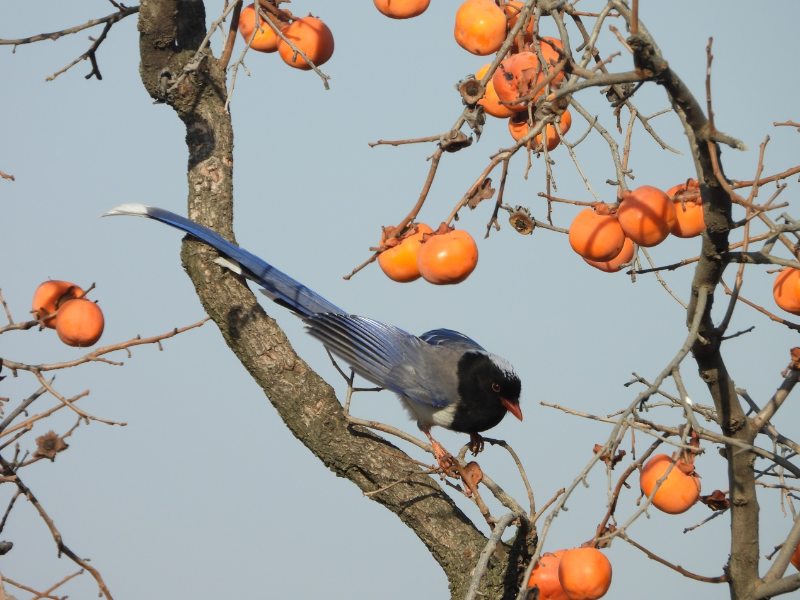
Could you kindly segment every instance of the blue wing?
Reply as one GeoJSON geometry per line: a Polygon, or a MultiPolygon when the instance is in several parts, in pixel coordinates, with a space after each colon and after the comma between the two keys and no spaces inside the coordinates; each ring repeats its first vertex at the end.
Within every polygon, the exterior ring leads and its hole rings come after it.
{"type": "Polygon", "coordinates": [[[467,345],[479,350],[485,350],[479,344],[467,336],[456,331],[448,329],[436,329],[424,333],[419,337],[424,341],[434,346],[451,345],[455,344],[462,346],[467,345]]]}
{"type": "Polygon", "coordinates": [[[330,313],[345,314],[347,313],[260,258],[228,241],[215,232],[188,219],[163,209],[137,204],[122,204],[101,216],[125,215],[145,217],[159,221],[183,231],[209,244],[234,263],[225,265],[241,272],[244,276],[254,281],[263,287],[267,296],[281,303],[305,317],[320,313],[330,313]]]}
{"type": "Polygon", "coordinates": [[[381,387],[388,389],[417,402],[440,408],[448,406],[458,382],[453,377],[456,371],[444,364],[455,359],[450,352],[444,352],[426,343],[422,339],[394,326],[360,316],[326,313],[305,318],[310,334],[320,340],[328,350],[345,360],[359,375],[381,387]]]}

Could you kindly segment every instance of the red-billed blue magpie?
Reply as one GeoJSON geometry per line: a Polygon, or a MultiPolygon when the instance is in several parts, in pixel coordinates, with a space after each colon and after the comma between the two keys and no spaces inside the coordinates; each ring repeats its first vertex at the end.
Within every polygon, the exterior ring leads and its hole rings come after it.
{"type": "Polygon", "coordinates": [[[228,241],[213,231],[190,220],[163,209],[137,204],[122,204],[101,216],[125,215],[151,218],[179,229],[211,245],[224,256],[216,262],[259,284],[267,297],[293,311],[303,319],[310,334],[320,340],[329,351],[346,361],[357,374],[380,387],[394,391],[437,449],[442,449],[430,436],[430,427],[437,425],[451,430],[470,434],[473,451],[482,445],[479,433],[496,426],[509,411],[522,421],[520,406],[521,381],[510,364],[502,358],[488,352],[469,337],[449,329],[438,329],[416,336],[391,325],[367,318],[349,314],[258,257],[228,241]]]}

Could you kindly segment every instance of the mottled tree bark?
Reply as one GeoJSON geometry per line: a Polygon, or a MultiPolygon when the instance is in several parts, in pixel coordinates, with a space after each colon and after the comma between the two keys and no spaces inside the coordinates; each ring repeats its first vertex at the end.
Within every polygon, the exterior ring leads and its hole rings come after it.
{"type": "MultiPolygon", "coordinates": [[[[757,433],[743,409],[721,354],[722,333],[714,325],[711,314],[714,292],[728,263],[727,258],[732,217],[730,197],[715,175],[711,152],[720,155],[720,147],[714,138],[710,123],[697,101],[679,77],[673,72],[646,30],[642,27],[639,34],[631,36],[628,41],[633,49],[637,67],[652,73],[655,81],[664,87],[671,103],[685,125],[700,182],[706,227],[704,232],[700,259],[696,268],[692,285],[692,295],[687,314],[687,324],[694,319],[698,295],[703,289],[708,295],[698,338],[692,349],[700,376],[707,385],[720,419],[722,434],[751,445],[757,433]]],[[[731,506],[731,551],[727,569],[731,598],[738,600],[751,598],[760,582],[758,567],[759,557],[759,506],[756,494],[754,466],[756,455],[727,443],[728,472],[731,506]]]]}
{"type": "MultiPolygon", "coordinates": [[[[386,454],[403,455],[402,451],[367,430],[349,427],[341,406],[330,387],[295,353],[283,332],[265,312],[242,279],[212,263],[218,254],[206,244],[186,239],[182,251],[183,264],[207,313],[216,323],[228,345],[262,389],[290,430],[336,475],[347,478],[364,491],[374,491],[404,477],[409,471],[418,470],[413,464],[386,454]]],[[[147,91],[156,101],[169,105],[185,124],[188,152],[188,216],[233,241],[233,134],[230,115],[225,111],[226,75],[209,51],[196,70],[188,74],[175,86],[186,65],[194,56],[206,33],[205,10],[201,0],[144,0],[139,15],[141,65],[140,74],[147,91]]],[[[390,510],[417,534],[446,573],[453,597],[462,597],[470,584],[470,574],[487,540],[433,479],[422,474],[370,497],[390,510]]],[[[519,566],[527,552],[523,541],[495,554],[481,589],[487,598],[513,598],[518,588],[519,566]]]]}

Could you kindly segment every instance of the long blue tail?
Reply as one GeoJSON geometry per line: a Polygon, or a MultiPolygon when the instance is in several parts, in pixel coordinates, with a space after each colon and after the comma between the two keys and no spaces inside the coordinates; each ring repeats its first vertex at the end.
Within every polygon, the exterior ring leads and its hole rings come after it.
{"type": "Polygon", "coordinates": [[[181,230],[211,245],[228,259],[221,263],[262,286],[265,295],[305,317],[323,313],[348,314],[316,293],[253,254],[235,245],[211,230],[188,219],[163,209],[139,204],[121,204],[100,216],[122,215],[144,217],[156,220],[181,230]]]}

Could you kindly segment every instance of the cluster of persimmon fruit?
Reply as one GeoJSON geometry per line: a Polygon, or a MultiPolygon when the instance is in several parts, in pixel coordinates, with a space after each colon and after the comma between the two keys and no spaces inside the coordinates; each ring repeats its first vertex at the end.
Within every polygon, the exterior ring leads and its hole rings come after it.
{"type": "MultiPolygon", "coordinates": [[[[393,228],[385,228],[381,241],[382,251],[378,257],[379,266],[389,278],[399,282],[409,282],[421,278],[438,285],[456,284],[467,278],[477,265],[478,253],[476,244],[467,232],[450,228],[444,224],[435,233],[426,224],[418,223],[408,228],[401,236],[392,237],[393,228]]],[[[478,102],[490,116],[508,119],[509,131],[515,140],[522,139],[535,124],[529,117],[528,105],[544,92],[544,87],[533,95],[529,93],[546,79],[547,74],[561,57],[562,43],[556,38],[541,38],[540,53],[548,65],[543,68],[531,45],[533,41],[533,21],[523,31],[521,44],[514,46],[487,83],[483,98],[478,102]]],[[[486,56],[497,52],[516,23],[523,5],[519,0],[506,0],[502,7],[492,0],[466,0],[456,11],[454,33],[457,43],[472,54],[486,56]]],[[[376,7],[382,14],[395,19],[408,19],[422,14],[429,6],[431,0],[373,0],[376,7]]],[[[572,118],[565,109],[556,119],[556,127],[549,125],[528,144],[528,148],[553,150],[570,127],[572,118]]],[[[565,76],[561,71],[549,81],[551,88],[557,87],[565,76]]],[[[488,63],[475,74],[479,81],[490,68],[488,63]]]]}
{"type": "Polygon", "coordinates": [[[306,17],[296,18],[287,11],[283,10],[272,13],[263,13],[266,19],[257,11],[253,3],[241,10],[238,25],[239,32],[246,43],[254,50],[265,53],[273,53],[277,51],[283,62],[291,67],[303,70],[311,70],[311,66],[303,57],[296,53],[288,43],[276,33],[277,29],[312,61],[318,67],[330,59],[334,50],[334,40],[331,30],[321,19],[310,15],[306,17]]]}
{"type": "MultiPolygon", "coordinates": [[[[590,265],[604,272],[617,272],[633,259],[634,245],[653,248],[671,235],[681,238],[695,238],[706,228],[698,181],[690,179],[665,191],[646,185],[624,193],[618,205],[599,204],[581,211],[573,220],[569,230],[569,245],[590,265]]],[[[435,233],[424,223],[410,225],[402,236],[391,237],[393,227],[384,228],[378,260],[380,267],[389,278],[399,282],[411,282],[421,277],[434,284],[454,284],[465,280],[477,265],[477,246],[469,234],[443,224],[435,233]]],[[[490,116],[508,120],[508,129],[514,140],[519,142],[535,125],[527,107],[544,92],[544,88],[534,93],[563,54],[563,46],[557,38],[540,38],[540,52],[547,65],[544,69],[533,49],[533,21],[523,31],[523,44],[513,47],[486,84],[483,98],[478,102],[490,116]]],[[[533,571],[527,587],[539,587],[539,600],[597,600],[611,587],[612,565],[602,552],[592,546],[542,554],[533,571]]],[[[507,0],[500,6],[493,0],[466,0],[456,12],[454,36],[460,46],[474,55],[486,56],[497,52],[516,23],[523,2],[507,0]]],[[[692,507],[700,498],[701,484],[694,467],[692,453],[675,457],[660,453],[649,459],[640,472],[641,493],[649,498],[660,479],[665,478],[651,500],[653,506],[667,514],[680,514],[692,507]]],[[[785,268],[776,278],[772,292],[777,305],[789,313],[800,315],[800,269],[785,268]]],[[[573,117],[564,108],[527,146],[531,151],[554,150],[571,127],[573,117]]],[[[407,19],[421,15],[429,6],[431,0],[373,0],[376,7],[385,16],[396,19],[407,19]]],[[[565,77],[561,71],[547,83],[556,90],[565,77]]],[[[800,544],[790,562],[800,571],[800,544]]],[[[489,63],[477,71],[475,78],[481,80],[489,68],[489,63]]],[[[244,31],[240,20],[240,29],[247,40],[254,28],[244,31]]]]}
{"type": "Polygon", "coordinates": [[[38,286],[32,299],[32,312],[36,320],[46,328],[54,329],[62,342],[72,347],[87,347],[96,343],[102,335],[104,328],[104,318],[100,307],[94,302],[87,299],[83,289],[71,282],[58,280],[48,280],[38,286]]]}
{"type": "MultiPolygon", "coordinates": [[[[612,577],[612,568],[609,560],[601,551],[586,543],[583,547],[544,553],[535,566],[528,582],[528,588],[538,587],[540,600],[595,600],[603,596],[609,589],[612,577]]],[[[654,507],[668,514],[680,514],[692,507],[699,499],[701,488],[699,477],[694,469],[694,451],[685,451],[674,457],[665,454],[659,454],[652,457],[643,466],[640,476],[640,488],[643,495],[649,498],[660,479],[665,478],[650,501],[654,507]]],[[[795,554],[797,564],[800,565],[800,549],[795,554]]]]}
{"type": "Polygon", "coordinates": [[[595,547],[580,547],[571,549],[564,549],[542,554],[534,568],[528,583],[528,588],[538,587],[540,600],[598,600],[609,590],[612,578],[612,566],[607,557],[595,547]]]}
{"type": "MultiPolygon", "coordinates": [[[[559,39],[551,37],[540,38],[539,49],[546,65],[542,65],[533,48],[533,23],[531,19],[522,33],[522,45],[512,45],[508,56],[503,59],[486,85],[483,98],[478,102],[486,114],[499,119],[507,119],[509,132],[515,141],[522,139],[536,124],[528,109],[545,91],[543,83],[562,56],[564,46],[559,39]]],[[[502,9],[491,0],[468,0],[461,5],[456,15],[455,37],[459,45],[474,54],[482,56],[492,54],[500,48],[508,33],[516,24],[523,3],[515,0],[508,0],[502,9]]],[[[556,125],[545,124],[544,130],[525,145],[528,149],[540,151],[545,147],[552,152],[572,125],[572,116],[565,108],[556,118],[556,125]]],[[[548,82],[551,89],[557,89],[564,79],[564,72],[560,71],[548,82]]],[[[476,71],[476,79],[481,80],[489,69],[489,63],[476,71]]]]}
{"type": "MultiPolygon", "coordinates": [[[[517,142],[537,125],[528,114],[528,105],[545,92],[543,87],[532,97],[532,90],[542,82],[560,59],[563,46],[560,40],[550,37],[540,38],[540,52],[547,65],[543,67],[533,49],[533,20],[530,20],[522,33],[521,44],[512,46],[507,57],[502,61],[485,87],[484,97],[478,102],[487,114],[500,119],[507,119],[510,134],[517,142]]],[[[467,51],[478,56],[486,56],[498,52],[509,32],[516,24],[524,2],[517,0],[506,0],[501,8],[494,0],[465,0],[456,11],[454,34],[456,42],[467,51]]],[[[526,144],[530,150],[554,150],[571,127],[572,119],[568,110],[564,110],[557,118],[557,127],[547,124],[542,132],[526,144]]],[[[395,19],[405,19],[418,16],[428,8],[431,0],[374,0],[374,4],[382,14],[395,19]]],[[[556,89],[565,78],[562,70],[549,83],[551,89],[556,89]]],[[[477,71],[475,78],[481,80],[489,68],[489,63],[477,71]]]]}
{"type": "Polygon", "coordinates": [[[666,192],[648,185],[624,192],[618,205],[599,204],[579,212],[570,225],[569,240],[572,249],[590,265],[605,272],[616,272],[633,259],[634,243],[642,247],[652,247],[661,243],[670,235],[682,238],[697,237],[705,228],[703,210],[698,182],[691,179],[685,183],[672,187],[666,192]]]}
{"type": "Polygon", "coordinates": [[[399,237],[392,237],[394,227],[384,227],[380,247],[387,248],[378,255],[378,263],[383,272],[392,280],[403,283],[414,281],[421,277],[430,283],[441,285],[457,284],[465,280],[474,270],[478,261],[478,248],[472,236],[464,230],[457,230],[443,222],[435,232],[425,223],[411,224],[399,237]]]}

